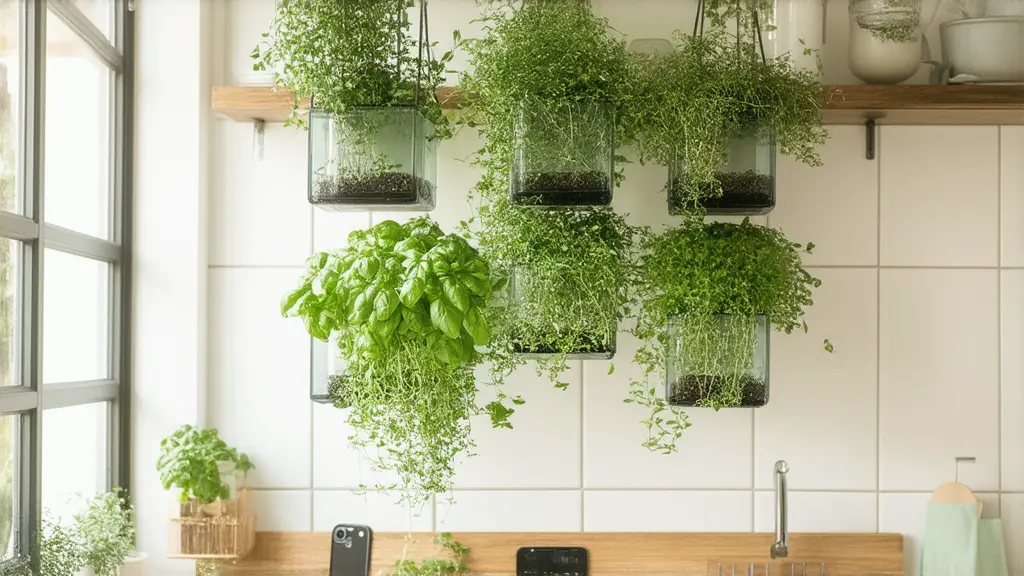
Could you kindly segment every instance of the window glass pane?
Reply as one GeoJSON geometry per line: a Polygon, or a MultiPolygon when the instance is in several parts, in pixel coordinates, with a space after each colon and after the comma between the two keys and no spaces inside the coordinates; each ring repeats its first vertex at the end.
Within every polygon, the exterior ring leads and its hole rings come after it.
{"type": "Polygon", "coordinates": [[[108,330],[110,311],[109,264],[51,249],[44,252],[43,349],[43,383],[50,383],[102,379],[109,378],[109,361],[108,330]]]}
{"type": "Polygon", "coordinates": [[[42,481],[43,508],[63,523],[69,522],[74,514],[80,512],[89,499],[97,493],[108,489],[108,421],[109,403],[102,402],[91,404],[44,410],[42,421],[42,453],[43,458],[42,481]]]}
{"type": "Polygon", "coordinates": [[[22,18],[22,2],[0,1],[0,210],[22,213],[22,203],[16,188],[17,183],[16,178],[18,162],[21,153],[18,146],[19,136],[20,85],[19,81],[20,43],[19,24],[22,18]]]}
{"type": "Polygon", "coordinates": [[[0,417],[0,561],[13,558],[17,552],[15,535],[18,516],[18,496],[20,429],[21,417],[13,415],[0,417]]]}
{"type": "Polygon", "coordinates": [[[106,239],[110,237],[110,187],[112,168],[111,140],[112,128],[112,73],[85,43],[58,18],[51,13],[47,19],[45,157],[45,220],[49,223],[106,239]]]}
{"type": "Polygon", "coordinates": [[[99,29],[108,40],[113,39],[114,21],[114,0],[74,0],[73,4],[99,29]]]}
{"type": "Polygon", "coordinates": [[[20,317],[23,306],[21,299],[23,246],[21,242],[0,237],[0,386],[21,385],[20,371],[21,365],[20,317]]]}

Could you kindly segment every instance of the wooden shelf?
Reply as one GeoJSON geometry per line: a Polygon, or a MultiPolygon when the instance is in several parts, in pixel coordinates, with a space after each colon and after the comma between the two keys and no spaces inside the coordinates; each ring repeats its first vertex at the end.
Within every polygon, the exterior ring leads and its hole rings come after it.
{"type": "MultiPolygon", "coordinates": [[[[1024,125],[1024,85],[830,85],[825,87],[826,103],[821,115],[825,124],[842,125],[862,124],[872,118],[877,124],[900,125],[1024,125]]],[[[260,119],[270,122],[284,122],[291,113],[292,95],[287,90],[256,86],[221,86],[213,88],[212,105],[214,112],[237,121],[250,122],[260,119]]],[[[440,87],[437,95],[445,109],[454,110],[460,108],[465,99],[452,87],[440,87]]],[[[304,100],[298,107],[307,109],[310,103],[304,100]]]]}

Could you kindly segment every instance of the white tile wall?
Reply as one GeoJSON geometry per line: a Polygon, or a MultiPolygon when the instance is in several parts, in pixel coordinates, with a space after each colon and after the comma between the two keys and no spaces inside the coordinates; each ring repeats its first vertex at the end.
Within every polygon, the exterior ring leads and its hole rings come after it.
{"type": "MultiPolygon", "coordinates": [[[[1024,215],[1024,129],[984,127],[884,127],[880,132],[878,161],[865,161],[863,127],[836,127],[822,152],[826,166],[814,169],[779,160],[779,206],[763,223],[782,228],[795,241],[812,241],[819,247],[806,261],[824,282],[808,315],[810,334],[773,335],[771,403],[761,410],[690,411],[692,425],[674,456],[651,455],[642,448],[641,410],[623,403],[636,342],[622,334],[613,375],[604,361],[573,362],[569,391],[555,391],[525,368],[511,383],[529,402],[516,413],[515,430],[487,431],[485,422],[475,423],[479,458],[459,465],[454,506],[442,500],[413,516],[382,494],[354,495],[354,487],[375,481],[364,462],[346,448],[344,413],[308,402],[309,342],[299,321],[279,318],[278,298],[293,285],[309,253],[342,245],[350,231],[398,214],[327,214],[305,204],[305,135],[278,127],[268,128],[264,161],[251,159],[251,127],[220,120],[215,133],[209,232],[209,420],[232,443],[253,455],[261,529],[326,530],[341,521],[366,522],[381,530],[678,530],[731,531],[768,530],[772,516],[772,464],[777,458],[790,461],[791,527],[811,531],[893,531],[909,534],[907,566],[914,573],[929,491],[952,475],[952,456],[976,456],[977,464],[962,466],[962,478],[982,494],[989,514],[1003,513],[1015,574],[1024,574],[1024,372],[1019,353],[1024,341],[1024,215]],[[821,348],[824,337],[836,345],[832,356],[821,348]]],[[[438,209],[431,215],[448,230],[472,213],[464,198],[476,174],[463,160],[480,144],[470,130],[440,148],[438,209]]],[[[658,226],[679,221],[665,214],[664,168],[632,164],[613,204],[634,222],[658,226]]],[[[264,0],[250,13],[248,1],[234,0],[227,9],[226,83],[246,64],[236,52],[254,42],[270,13],[264,0]]],[[[603,0],[594,5],[632,35],[660,35],[640,25],[663,0],[648,0],[633,12],[603,0]]],[[[444,29],[469,20],[471,0],[439,1],[434,35],[448,42],[444,29]]],[[[844,17],[846,4],[834,1],[829,20],[844,17]]]]}

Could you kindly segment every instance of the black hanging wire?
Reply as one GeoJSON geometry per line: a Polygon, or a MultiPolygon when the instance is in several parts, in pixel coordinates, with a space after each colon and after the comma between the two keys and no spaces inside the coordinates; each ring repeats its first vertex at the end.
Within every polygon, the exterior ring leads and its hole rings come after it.
{"type": "MultiPolygon", "coordinates": [[[[764,47],[759,17],[756,7],[751,6],[751,11],[754,31],[757,41],[757,45],[763,64],[767,66],[767,60],[764,47]]],[[[692,36],[697,37],[703,37],[705,16],[705,0],[698,0],[692,36]],[[698,33],[698,25],[699,27],[699,36],[698,33]]],[[[737,56],[741,48],[741,28],[740,19],[737,15],[736,28],[737,56]]],[[[741,3],[745,0],[736,0],[737,14],[741,13],[741,3]]]]}

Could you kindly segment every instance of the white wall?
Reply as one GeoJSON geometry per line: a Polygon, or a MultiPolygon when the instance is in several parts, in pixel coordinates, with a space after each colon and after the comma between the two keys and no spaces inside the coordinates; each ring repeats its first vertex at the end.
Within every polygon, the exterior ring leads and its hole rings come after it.
{"type": "MultiPolygon", "coordinates": [[[[1024,369],[1018,353],[1024,341],[1024,165],[1024,127],[885,127],[879,133],[879,160],[865,161],[863,127],[836,127],[822,153],[827,167],[811,169],[782,158],[779,170],[779,207],[760,222],[783,228],[792,239],[818,244],[808,269],[825,281],[808,316],[810,335],[772,336],[772,403],[762,410],[690,411],[693,425],[675,456],[652,455],[640,447],[642,411],[624,403],[635,342],[621,335],[614,376],[605,361],[571,362],[569,391],[559,392],[524,368],[511,383],[529,402],[516,412],[515,431],[494,431],[482,420],[475,428],[479,456],[459,466],[455,506],[440,503],[414,518],[379,495],[356,496],[350,490],[370,478],[367,468],[346,448],[343,413],[308,401],[310,343],[299,321],[280,318],[279,296],[293,287],[310,252],[339,246],[349,231],[399,214],[328,214],[306,204],[305,134],[278,126],[268,126],[264,161],[252,159],[252,126],[219,119],[212,128],[209,218],[208,276],[208,424],[253,458],[259,530],[326,530],[339,521],[365,521],[379,530],[768,531],[772,522],[772,463],[785,458],[790,464],[792,530],[922,533],[928,493],[951,476],[953,456],[976,456],[977,464],[963,466],[961,478],[981,494],[987,514],[1005,517],[1014,573],[1024,575],[1024,369]],[[826,336],[836,345],[836,355],[821,351],[826,336]]],[[[227,0],[213,28],[224,45],[211,48],[215,83],[231,83],[250,68],[247,55],[272,16],[273,0],[227,0]]],[[[438,209],[431,215],[448,229],[469,214],[464,196],[477,174],[462,161],[478,146],[474,133],[467,132],[440,147],[438,209]]],[[[630,36],[663,36],[692,22],[692,13],[667,0],[628,2],[595,0],[596,7],[630,36]]],[[[639,224],[670,224],[662,191],[666,169],[631,164],[614,204],[639,224]]],[[[453,26],[472,36],[472,0],[434,0],[432,36],[447,46],[453,26]]],[[[830,1],[830,38],[845,38],[846,1],[830,1]]],[[[827,80],[851,82],[843,53],[829,48],[827,80]]],[[[194,236],[181,236],[183,256],[193,265],[194,236]]],[[[171,356],[151,353],[136,360],[168,366],[171,356]]],[[[916,540],[909,541],[907,567],[916,566],[916,540]]],[[[148,449],[135,468],[149,468],[154,457],[148,449]]],[[[169,317],[177,339],[182,319],[169,317]]]]}

